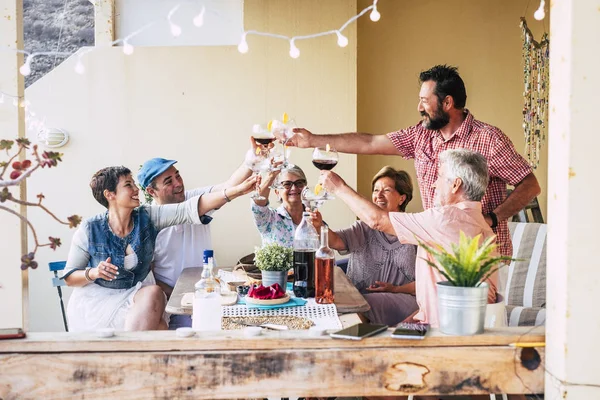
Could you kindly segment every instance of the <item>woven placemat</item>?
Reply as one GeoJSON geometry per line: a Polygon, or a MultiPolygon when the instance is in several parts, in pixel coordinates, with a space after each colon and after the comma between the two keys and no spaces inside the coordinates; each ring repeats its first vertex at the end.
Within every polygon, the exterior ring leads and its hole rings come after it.
{"type": "Polygon", "coordinates": [[[287,326],[291,330],[306,330],[315,324],[310,319],[296,316],[248,316],[244,317],[222,317],[222,330],[236,330],[248,327],[243,324],[258,325],[267,323],[287,326]]]}

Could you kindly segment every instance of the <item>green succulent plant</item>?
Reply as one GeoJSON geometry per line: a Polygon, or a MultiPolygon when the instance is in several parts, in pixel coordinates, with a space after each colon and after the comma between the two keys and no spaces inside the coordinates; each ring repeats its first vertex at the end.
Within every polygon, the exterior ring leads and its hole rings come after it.
{"type": "Polygon", "coordinates": [[[287,271],[293,267],[293,249],[288,247],[283,246],[276,243],[271,243],[263,246],[263,247],[255,249],[255,265],[262,271],[287,271]]]}
{"type": "Polygon", "coordinates": [[[438,264],[426,259],[424,260],[432,267],[439,271],[453,286],[460,287],[477,287],[491,276],[495,272],[503,266],[502,262],[510,262],[516,260],[507,256],[496,256],[495,253],[497,246],[494,242],[495,237],[490,237],[480,245],[481,234],[469,239],[461,230],[458,244],[452,244],[452,251],[448,251],[438,244],[434,244],[429,246],[417,239],[420,246],[436,260],[438,264]]]}

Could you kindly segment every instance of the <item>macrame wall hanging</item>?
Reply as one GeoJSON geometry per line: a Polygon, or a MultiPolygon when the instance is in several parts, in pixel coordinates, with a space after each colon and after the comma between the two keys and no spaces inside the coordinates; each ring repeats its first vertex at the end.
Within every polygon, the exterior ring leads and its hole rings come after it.
{"type": "Polygon", "coordinates": [[[541,147],[545,141],[547,132],[549,82],[549,41],[547,32],[543,34],[540,42],[535,41],[533,36],[528,27],[525,19],[521,17],[521,31],[523,43],[522,48],[522,54],[524,67],[523,72],[524,84],[523,127],[525,138],[525,154],[530,165],[535,169],[539,164],[541,147]]]}

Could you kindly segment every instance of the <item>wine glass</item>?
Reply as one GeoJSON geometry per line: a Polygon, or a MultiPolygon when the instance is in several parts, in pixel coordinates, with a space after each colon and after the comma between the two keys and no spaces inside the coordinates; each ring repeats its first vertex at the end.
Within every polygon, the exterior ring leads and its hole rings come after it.
{"type": "MultiPolygon", "coordinates": [[[[246,156],[245,163],[248,168],[252,170],[255,175],[259,175],[263,172],[267,171],[270,167],[270,161],[269,156],[265,155],[264,151],[257,147],[256,151],[249,150],[246,156]]],[[[257,181],[256,187],[256,191],[251,197],[252,199],[257,200],[266,200],[266,198],[260,194],[260,186],[257,181]]]]}
{"type": "Polygon", "coordinates": [[[252,130],[254,139],[257,143],[261,145],[260,150],[266,155],[268,155],[269,151],[268,145],[276,140],[276,138],[267,128],[259,124],[254,124],[252,130]]]}
{"type": "MultiPolygon", "coordinates": [[[[320,170],[331,170],[337,165],[338,161],[338,155],[337,151],[333,149],[327,143],[327,147],[318,147],[314,149],[312,156],[312,161],[314,166],[320,170]]],[[[326,200],[330,200],[334,199],[333,195],[329,194],[323,187],[319,177],[319,181],[315,188],[315,195],[323,198],[326,200]]]]}
{"type": "Polygon", "coordinates": [[[328,144],[326,147],[318,147],[314,149],[312,156],[312,161],[314,166],[321,170],[331,170],[337,165],[338,161],[338,155],[337,151],[331,148],[328,144]]]}
{"type": "Polygon", "coordinates": [[[333,199],[333,196],[327,193],[323,190],[316,194],[311,188],[307,186],[302,190],[301,197],[303,205],[313,211],[319,209],[323,205],[325,201],[333,199]]]}
{"type": "Polygon", "coordinates": [[[283,146],[283,160],[282,169],[286,169],[294,167],[294,164],[290,163],[288,160],[291,149],[287,145],[287,143],[294,134],[293,129],[297,127],[294,120],[290,120],[286,123],[279,120],[273,120],[271,124],[271,131],[281,142],[283,146]]]}

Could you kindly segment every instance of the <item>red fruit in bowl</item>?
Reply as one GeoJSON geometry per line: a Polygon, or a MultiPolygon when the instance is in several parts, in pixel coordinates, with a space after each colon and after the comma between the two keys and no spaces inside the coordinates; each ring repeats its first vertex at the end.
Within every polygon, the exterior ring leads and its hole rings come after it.
{"type": "Polygon", "coordinates": [[[21,169],[27,169],[31,166],[32,162],[29,160],[23,160],[25,161],[21,162],[21,169]]]}
{"type": "Polygon", "coordinates": [[[254,298],[263,300],[272,299],[277,299],[281,298],[285,296],[285,292],[278,283],[276,283],[268,287],[263,286],[262,284],[257,287],[255,286],[251,287],[248,292],[247,296],[254,298]]]}
{"type": "Polygon", "coordinates": [[[13,180],[17,179],[21,174],[21,171],[17,170],[13,170],[10,175],[10,179],[13,180]]]}
{"type": "Polygon", "coordinates": [[[22,166],[20,161],[14,161],[12,164],[12,168],[16,170],[18,170],[22,169],[22,166]]]}

